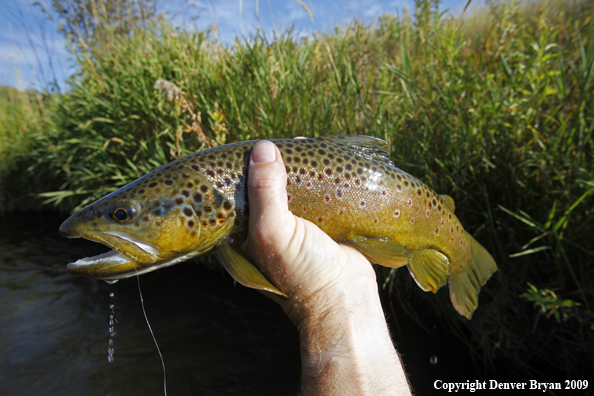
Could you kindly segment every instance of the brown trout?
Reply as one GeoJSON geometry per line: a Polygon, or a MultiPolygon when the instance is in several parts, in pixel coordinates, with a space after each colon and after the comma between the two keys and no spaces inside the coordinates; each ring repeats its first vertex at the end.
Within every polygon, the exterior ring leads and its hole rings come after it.
{"type": "MultiPolygon", "coordinates": [[[[373,262],[388,267],[397,268],[406,265],[417,284],[425,291],[435,292],[448,281],[452,304],[461,315],[470,318],[478,305],[479,290],[498,268],[490,254],[465,231],[454,213],[454,202],[450,197],[436,193],[417,179],[394,166],[389,158],[386,141],[368,136],[346,135],[331,135],[318,138],[271,140],[280,150],[286,166],[288,203],[292,213],[315,224],[336,241],[351,245],[373,262]]],[[[213,148],[193,154],[161,167],[84,208],[61,225],[60,232],[67,237],[81,237],[107,245],[114,251],[69,263],[68,270],[73,274],[111,280],[129,277],[172,265],[206,253],[217,253],[221,262],[236,281],[246,286],[284,295],[261,274],[238,246],[247,236],[248,210],[246,183],[247,163],[256,141],[246,141],[213,148]]]]}

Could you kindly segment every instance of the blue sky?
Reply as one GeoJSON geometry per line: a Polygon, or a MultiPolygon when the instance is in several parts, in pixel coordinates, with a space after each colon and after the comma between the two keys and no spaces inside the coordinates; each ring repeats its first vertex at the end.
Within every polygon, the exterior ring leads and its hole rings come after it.
{"type": "MultiPolygon", "coordinates": [[[[260,29],[270,35],[274,30],[283,31],[293,26],[299,36],[318,31],[327,32],[336,26],[343,25],[356,18],[366,23],[373,23],[381,15],[387,12],[394,13],[402,13],[405,8],[414,9],[414,0],[302,0],[313,14],[313,22],[303,8],[294,0],[173,0],[168,2],[164,1],[161,10],[172,21],[189,29],[205,29],[216,24],[222,42],[232,43],[237,36],[249,35],[260,29]],[[192,21],[192,16],[199,17],[192,21]]],[[[56,80],[63,91],[64,81],[75,70],[69,55],[65,39],[59,35],[57,22],[48,20],[41,10],[50,8],[50,0],[37,0],[38,6],[33,6],[33,0],[0,0],[0,84],[21,88],[45,88],[49,82],[56,80]]],[[[442,0],[442,7],[460,15],[468,0],[442,0]]],[[[474,0],[471,7],[475,7],[484,1],[474,0]]]]}

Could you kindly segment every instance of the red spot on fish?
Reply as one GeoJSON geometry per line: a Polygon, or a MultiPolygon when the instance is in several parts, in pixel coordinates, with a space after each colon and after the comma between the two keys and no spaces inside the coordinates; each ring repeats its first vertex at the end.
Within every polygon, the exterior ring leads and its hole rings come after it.
{"type": "Polygon", "coordinates": [[[435,235],[436,237],[439,233],[439,229],[437,227],[435,230],[435,235]]]}
{"type": "Polygon", "coordinates": [[[397,189],[398,191],[402,191],[402,187],[399,183],[397,186],[397,189]]]}
{"type": "Polygon", "coordinates": [[[378,223],[378,219],[376,217],[374,220],[375,225],[376,224],[378,223]]]}
{"type": "Polygon", "coordinates": [[[313,182],[309,181],[305,183],[305,185],[307,189],[311,189],[313,184],[311,183],[313,182]]]}
{"type": "Polygon", "coordinates": [[[324,197],[324,199],[325,203],[329,203],[330,202],[332,198],[327,194],[324,197]]]}
{"type": "Polygon", "coordinates": [[[381,194],[383,195],[381,196],[386,196],[387,194],[385,190],[383,190],[381,194]]]}
{"type": "Polygon", "coordinates": [[[320,218],[319,216],[318,221],[320,224],[323,220],[323,218],[321,217],[320,218]]]}
{"type": "Polygon", "coordinates": [[[455,239],[452,235],[451,240],[451,242],[454,242],[455,239]]]}
{"type": "Polygon", "coordinates": [[[344,188],[350,188],[350,184],[348,183],[344,183],[344,188]]]}
{"type": "Polygon", "coordinates": [[[430,216],[430,212],[428,209],[426,212],[426,216],[429,217],[430,216]]]}
{"type": "Polygon", "coordinates": [[[342,209],[339,211],[339,215],[343,215],[344,213],[342,209]]]}
{"type": "Polygon", "coordinates": [[[444,225],[445,222],[443,218],[441,220],[441,225],[444,225]]]}
{"type": "Polygon", "coordinates": [[[288,199],[288,202],[291,202],[292,200],[292,195],[290,194],[287,195],[288,199]]]}
{"type": "Polygon", "coordinates": [[[366,202],[365,200],[361,200],[359,204],[360,208],[365,208],[366,206],[366,202]]]}
{"type": "Polygon", "coordinates": [[[400,213],[401,213],[399,209],[397,209],[393,212],[393,216],[396,218],[399,218],[400,217],[400,213]]]}
{"type": "Polygon", "coordinates": [[[460,241],[460,246],[463,246],[463,241],[460,241]]]}
{"type": "Polygon", "coordinates": [[[307,210],[306,206],[303,206],[302,209],[303,212],[305,213],[307,210]]]}
{"type": "Polygon", "coordinates": [[[408,202],[408,205],[412,207],[413,203],[412,199],[408,199],[407,204],[408,202]]]}
{"type": "Polygon", "coordinates": [[[411,224],[414,224],[415,220],[415,219],[413,216],[410,221],[411,224]]]}

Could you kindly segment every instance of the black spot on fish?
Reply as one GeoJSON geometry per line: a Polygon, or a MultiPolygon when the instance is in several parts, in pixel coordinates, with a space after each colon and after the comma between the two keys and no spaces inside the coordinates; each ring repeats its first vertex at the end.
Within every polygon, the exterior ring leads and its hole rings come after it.
{"type": "Polygon", "coordinates": [[[303,159],[302,163],[304,164],[302,165],[307,165],[309,161],[306,157],[305,159],[303,159]]]}
{"type": "Polygon", "coordinates": [[[140,194],[142,194],[146,191],[144,189],[140,189],[138,192],[140,194]]]}
{"type": "Polygon", "coordinates": [[[199,167],[196,165],[192,165],[191,168],[196,171],[199,171],[199,167]]]}
{"type": "Polygon", "coordinates": [[[329,159],[324,159],[323,162],[325,165],[329,165],[330,163],[329,159]]]}
{"type": "Polygon", "coordinates": [[[195,224],[194,221],[190,220],[189,219],[188,223],[187,223],[190,228],[194,227],[195,224]]]}
{"type": "Polygon", "coordinates": [[[215,177],[215,173],[211,170],[207,170],[206,173],[209,177],[213,178],[215,177]]]}
{"type": "Polygon", "coordinates": [[[169,179],[168,178],[165,182],[165,184],[170,185],[174,184],[173,183],[173,181],[169,179]]]}
{"type": "Polygon", "coordinates": [[[311,166],[315,168],[315,166],[316,168],[318,164],[317,161],[313,160],[311,162],[311,166]]]}
{"type": "Polygon", "coordinates": [[[319,148],[318,153],[321,155],[325,155],[326,153],[324,150],[320,149],[319,148]]]}
{"type": "Polygon", "coordinates": [[[157,186],[157,184],[158,183],[154,182],[148,185],[150,186],[147,187],[153,188],[157,186]]]}
{"type": "Polygon", "coordinates": [[[185,201],[181,198],[177,198],[176,197],[175,202],[177,205],[180,205],[185,201]]]}
{"type": "Polygon", "coordinates": [[[183,209],[184,214],[187,216],[192,216],[192,210],[189,208],[187,207],[183,209]]]}
{"type": "Polygon", "coordinates": [[[223,208],[227,211],[231,210],[232,208],[232,204],[230,202],[226,201],[225,201],[223,205],[223,208]]]}
{"type": "Polygon", "coordinates": [[[196,203],[201,203],[203,198],[202,196],[203,195],[199,193],[195,193],[193,197],[194,201],[198,202],[196,203]]]}

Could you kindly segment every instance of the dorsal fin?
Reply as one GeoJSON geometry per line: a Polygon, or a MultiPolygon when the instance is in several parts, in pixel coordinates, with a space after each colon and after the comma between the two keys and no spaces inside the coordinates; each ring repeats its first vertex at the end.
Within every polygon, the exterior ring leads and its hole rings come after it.
{"type": "Polygon", "coordinates": [[[452,197],[451,197],[447,195],[441,195],[441,197],[443,200],[446,207],[453,213],[455,212],[455,203],[452,197]]]}
{"type": "Polygon", "coordinates": [[[343,145],[347,144],[354,154],[359,154],[371,160],[375,160],[384,163],[389,163],[390,165],[394,165],[389,157],[388,146],[387,142],[381,139],[365,135],[328,135],[317,138],[318,141],[326,141],[343,145]]]}

